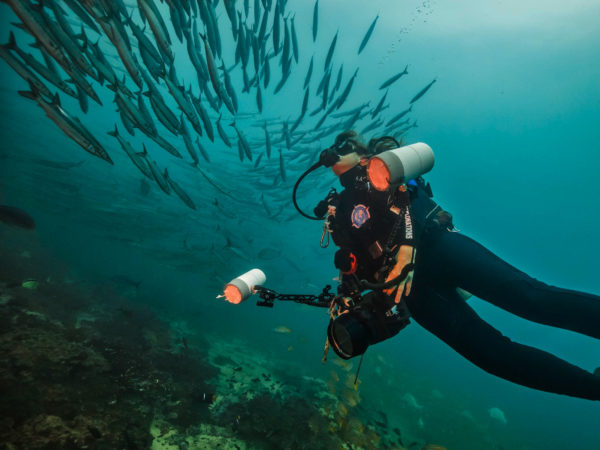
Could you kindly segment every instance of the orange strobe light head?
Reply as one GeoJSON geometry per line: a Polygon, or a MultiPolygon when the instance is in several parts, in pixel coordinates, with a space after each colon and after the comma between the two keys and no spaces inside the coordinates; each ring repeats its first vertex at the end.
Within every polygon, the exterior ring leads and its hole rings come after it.
{"type": "Polygon", "coordinates": [[[372,185],[378,190],[383,191],[387,189],[392,185],[397,185],[408,182],[428,172],[433,168],[434,162],[434,155],[431,147],[424,143],[413,144],[383,152],[371,158],[367,166],[367,175],[372,185]]]}
{"type": "Polygon", "coordinates": [[[251,296],[255,291],[254,287],[264,284],[266,280],[265,274],[259,269],[253,269],[227,283],[222,296],[229,302],[235,304],[239,304],[251,296]]]}

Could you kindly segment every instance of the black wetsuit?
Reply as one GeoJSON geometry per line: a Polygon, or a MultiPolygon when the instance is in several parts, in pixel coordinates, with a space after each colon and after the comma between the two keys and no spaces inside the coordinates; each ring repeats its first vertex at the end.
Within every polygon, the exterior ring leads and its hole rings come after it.
{"type": "MultiPolygon", "coordinates": [[[[413,319],[473,363],[490,373],[510,381],[539,390],[600,401],[600,378],[547,352],[514,342],[480,318],[477,314],[457,292],[458,287],[505,310],[531,321],[570,330],[600,339],[600,296],[553,287],[534,279],[505,262],[477,242],[458,232],[452,232],[438,226],[431,226],[430,217],[425,218],[435,205],[431,200],[424,201],[425,192],[423,183],[411,189],[411,209],[418,242],[412,289],[405,301],[413,319]]],[[[368,249],[374,240],[381,240],[384,234],[382,228],[389,228],[389,217],[383,206],[382,193],[374,193],[371,198],[362,190],[355,189],[352,180],[361,171],[358,169],[340,179],[346,188],[339,196],[332,236],[337,245],[356,256],[358,264],[356,271],[360,278],[374,279],[374,272],[382,260],[370,257],[368,249]],[[356,204],[370,207],[368,219],[357,228],[351,216],[357,216],[356,204]]]]}

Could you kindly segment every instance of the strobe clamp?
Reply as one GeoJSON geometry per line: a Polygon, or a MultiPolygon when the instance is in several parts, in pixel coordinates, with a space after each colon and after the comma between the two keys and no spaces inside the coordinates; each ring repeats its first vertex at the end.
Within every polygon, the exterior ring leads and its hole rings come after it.
{"type": "Polygon", "coordinates": [[[332,286],[327,284],[319,295],[301,294],[281,294],[262,286],[254,286],[255,291],[262,300],[257,301],[257,306],[269,307],[272,308],[274,304],[274,300],[291,301],[312,306],[321,307],[329,307],[336,295],[330,292],[332,286]]]}

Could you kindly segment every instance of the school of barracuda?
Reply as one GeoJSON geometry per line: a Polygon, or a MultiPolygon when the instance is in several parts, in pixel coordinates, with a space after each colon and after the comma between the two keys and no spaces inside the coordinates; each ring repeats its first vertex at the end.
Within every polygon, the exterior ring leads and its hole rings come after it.
{"type": "MultiPolygon", "coordinates": [[[[269,218],[275,214],[264,194],[276,201],[278,194],[266,192],[288,179],[287,165],[302,167],[315,160],[321,149],[317,142],[329,136],[360,125],[361,132],[400,137],[417,124],[415,119],[400,120],[412,111],[413,105],[436,83],[435,78],[413,96],[407,108],[390,107],[386,102],[390,87],[408,73],[408,66],[379,85],[383,94],[373,107],[370,102],[349,106],[352,90],[359,75],[359,68],[344,69],[344,60],[336,64],[334,57],[339,31],[325,45],[328,49],[323,64],[299,47],[297,33],[311,33],[314,46],[318,46],[319,0],[313,4],[312,24],[297,24],[293,13],[286,10],[287,0],[230,0],[164,0],[161,5],[152,0],[139,0],[135,3],[122,0],[40,0],[35,3],[27,0],[1,0],[10,6],[19,21],[12,24],[31,36],[27,43],[9,31],[8,42],[0,47],[0,55],[30,87],[18,93],[35,102],[62,131],[89,153],[113,165],[111,154],[121,148],[144,177],[154,182],[167,194],[175,193],[189,208],[196,209],[195,203],[178,182],[170,177],[168,167],[160,167],[144,145],[135,149],[124,134],[134,136],[136,129],[175,158],[186,160],[220,192],[227,194],[201,167],[211,161],[203,141],[209,140],[224,151],[237,148],[240,161],[250,160],[255,172],[274,178],[273,184],[262,184],[261,202],[269,218]],[[85,120],[62,108],[60,95],[68,95],[78,100],[82,113],[87,113],[90,99],[100,105],[102,96],[97,91],[106,88],[112,91],[121,122],[106,132],[115,138],[115,147],[106,149],[84,124],[85,120]],[[274,117],[265,102],[269,95],[276,95],[286,84],[293,70],[307,71],[302,86],[293,86],[299,92],[303,88],[303,98],[292,118],[274,117]],[[194,66],[196,78],[183,81],[177,74],[176,63],[194,66]],[[255,97],[256,111],[239,111],[240,95],[255,97]],[[236,48],[226,48],[222,33],[231,33],[236,48]],[[175,38],[187,48],[187,55],[172,50],[175,38]],[[237,87],[232,80],[234,75],[243,79],[243,85],[237,87]],[[263,129],[258,138],[255,134],[256,126],[263,129]],[[384,118],[386,108],[391,116],[384,118]]],[[[358,49],[359,54],[365,49],[376,27],[378,16],[368,26],[358,49]]]]}

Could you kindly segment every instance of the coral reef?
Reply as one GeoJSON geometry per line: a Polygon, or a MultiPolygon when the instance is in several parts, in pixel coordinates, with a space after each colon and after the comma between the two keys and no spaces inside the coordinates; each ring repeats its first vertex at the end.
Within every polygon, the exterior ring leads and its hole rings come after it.
{"type": "Polygon", "coordinates": [[[24,258],[22,245],[6,249],[0,241],[0,399],[0,442],[8,449],[92,448],[157,449],[201,448],[230,449],[347,449],[404,448],[399,430],[392,431],[386,421],[373,420],[373,409],[364,406],[350,363],[338,361],[325,377],[299,371],[298,365],[251,347],[245,342],[211,336],[179,317],[160,317],[139,298],[131,299],[111,287],[85,282],[36,248],[28,248],[24,258]]]}

